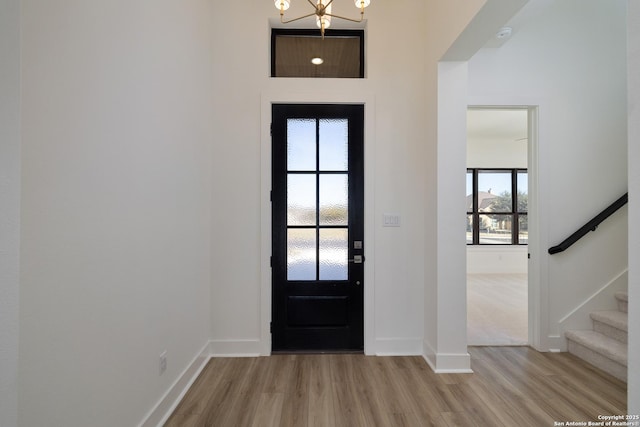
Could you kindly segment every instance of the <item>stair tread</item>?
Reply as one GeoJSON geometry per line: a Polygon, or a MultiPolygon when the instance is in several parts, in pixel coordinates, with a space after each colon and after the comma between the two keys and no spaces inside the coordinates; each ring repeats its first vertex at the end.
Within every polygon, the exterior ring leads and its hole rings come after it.
{"type": "Polygon", "coordinates": [[[620,300],[621,301],[628,302],[628,293],[626,292],[618,291],[620,292],[616,292],[615,295],[616,299],[620,300]]]}
{"type": "Polygon", "coordinates": [[[565,334],[566,338],[571,340],[600,354],[624,366],[627,366],[627,345],[619,341],[592,330],[586,330],[584,331],[567,331],[565,334]]]}
{"type": "Polygon", "coordinates": [[[628,313],[623,312],[615,310],[607,310],[605,311],[596,311],[591,313],[590,315],[593,320],[601,322],[626,332],[628,332],[628,313]]]}

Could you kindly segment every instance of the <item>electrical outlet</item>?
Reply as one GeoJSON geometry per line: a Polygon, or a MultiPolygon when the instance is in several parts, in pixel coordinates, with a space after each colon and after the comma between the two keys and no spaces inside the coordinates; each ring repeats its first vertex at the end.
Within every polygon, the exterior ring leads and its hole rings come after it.
{"type": "Polygon", "coordinates": [[[165,350],[160,354],[159,359],[159,375],[161,375],[166,371],[167,367],[167,351],[165,350]]]}

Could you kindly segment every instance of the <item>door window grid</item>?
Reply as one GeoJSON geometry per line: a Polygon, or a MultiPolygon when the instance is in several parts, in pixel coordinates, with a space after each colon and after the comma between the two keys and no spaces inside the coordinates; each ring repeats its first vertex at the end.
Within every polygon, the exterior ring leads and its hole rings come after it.
{"type": "Polygon", "coordinates": [[[349,226],[348,219],[348,119],[287,119],[287,280],[294,281],[339,280],[348,280],[349,226]]]}

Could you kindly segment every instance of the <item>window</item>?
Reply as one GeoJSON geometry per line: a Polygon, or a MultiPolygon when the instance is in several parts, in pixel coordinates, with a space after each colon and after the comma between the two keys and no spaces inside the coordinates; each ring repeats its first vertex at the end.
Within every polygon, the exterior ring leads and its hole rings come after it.
{"type": "Polygon", "coordinates": [[[468,169],[466,178],[467,198],[467,244],[476,245],[516,245],[528,243],[528,222],[527,218],[528,198],[528,175],[526,169],[468,169]]]}
{"type": "Polygon", "coordinates": [[[271,77],[341,78],[364,78],[364,30],[327,30],[323,40],[319,30],[289,29],[272,29],[271,46],[271,77]]]}

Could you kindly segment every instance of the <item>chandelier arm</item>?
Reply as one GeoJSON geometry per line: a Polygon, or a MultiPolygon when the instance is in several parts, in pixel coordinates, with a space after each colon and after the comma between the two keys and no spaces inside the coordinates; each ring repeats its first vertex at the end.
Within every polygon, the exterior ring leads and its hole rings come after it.
{"type": "Polygon", "coordinates": [[[360,19],[358,20],[333,14],[328,14],[327,12],[326,16],[330,16],[336,18],[353,22],[358,23],[362,22],[363,20],[364,15],[362,12],[360,19]]]}
{"type": "Polygon", "coordinates": [[[282,24],[286,24],[300,20],[316,15],[315,11],[314,13],[313,13],[296,18],[289,20],[284,20],[284,18],[282,14],[281,16],[281,22],[282,24]]]}
{"type": "Polygon", "coordinates": [[[329,0],[327,4],[324,5],[325,9],[330,5],[332,4],[334,0],[329,0]]]}
{"type": "Polygon", "coordinates": [[[307,0],[316,10],[317,12],[317,5],[315,3],[314,4],[312,0],[307,0]]]}

